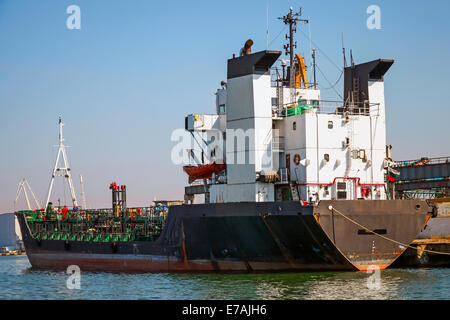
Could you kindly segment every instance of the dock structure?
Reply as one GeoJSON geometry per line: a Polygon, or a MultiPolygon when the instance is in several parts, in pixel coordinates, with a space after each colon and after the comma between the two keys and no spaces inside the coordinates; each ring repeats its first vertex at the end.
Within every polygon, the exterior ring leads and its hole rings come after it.
{"type": "Polygon", "coordinates": [[[444,197],[450,197],[450,157],[428,158],[422,158],[417,160],[397,161],[394,168],[401,173],[395,182],[395,190],[398,196],[402,198],[417,197],[426,196],[427,198],[444,197]]]}
{"type": "Polygon", "coordinates": [[[427,226],[410,245],[411,247],[406,250],[392,266],[394,268],[417,267],[450,267],[450,218],[447,210],[447,215],[444,213],[440,213],[438,217],[434,218],[429,221],[427,226]]]}
{"type": "Polygon", "coordinates": [[[393,267],[445,267],[450,265],[450,228],[450,157],[428,158],[424,157],[420,159],[404,161],[396,161],[393,167],[400,173],[393,185],[395,190],[396,197],[404,199],[413,198],[427,198],[437,206],[437,217],[430,220],[427,226],[410,245],[414,248],[408,248],[394,264],[393,267]]]}
{"type": "Polygon", "coordinates": [[[4,253],[0,253],[0,256],[22,256],[26,255],[26,252],[8,252],[4,253]]]}

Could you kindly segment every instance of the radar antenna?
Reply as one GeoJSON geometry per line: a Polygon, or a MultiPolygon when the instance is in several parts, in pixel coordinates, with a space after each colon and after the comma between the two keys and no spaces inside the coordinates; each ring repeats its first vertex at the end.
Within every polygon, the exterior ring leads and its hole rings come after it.
{"type": "Polygon", "coordinates": [[[286,40],[289,40],[289,43],[284,45],[285,52],[286,56],[290,56],[290,70],[289,75],[290,85],[291,91],[291,95],[292,103],[295,99],[295,65],[294,61],[295,55],[295,48],[297,48],[297,41],[294,42],[294,35],[297,30],[297,22],[309,23],[309,20],[300,18],[302,15],[302,8],[300,8],[298,12],[294,13],[291,6],[288,14],[282,17],[277,18],[283,20],[284,24],[289,25],[289,34],[290,35],[286,34],[286,40]]]}

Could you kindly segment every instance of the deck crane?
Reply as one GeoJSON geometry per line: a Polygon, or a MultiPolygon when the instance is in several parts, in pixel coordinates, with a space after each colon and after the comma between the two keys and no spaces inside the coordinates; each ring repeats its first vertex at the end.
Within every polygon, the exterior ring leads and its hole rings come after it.
{"type": "Polygon", "coordinates": [[[34,200],[36,207],[36,209],[41,209],[42,207],[39,202],[25,177],[19,184],[15,200],[14,201],[14,206],[15,206],[22,191],[23,191],[27,203],[28,209],[28,210],[32,210],[29,197],[27,191],[27,187],[34,200]]]}

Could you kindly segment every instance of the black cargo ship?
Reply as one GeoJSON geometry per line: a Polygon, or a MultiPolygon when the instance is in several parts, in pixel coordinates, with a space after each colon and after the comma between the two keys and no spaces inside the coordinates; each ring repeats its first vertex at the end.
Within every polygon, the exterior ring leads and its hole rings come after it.
{"type": "Polygon", "coordinates": [[[283,72],[271,81],[271,70],[281,54],[280,50],[251,53],[252,40],[247,41],[241,51],[241,56],[228,60],[228,77],[217,94],[217,115],[189,115],[185,122],[187,131],[228,136],[228,129],[253,129],[254,147],[226,151],[231,163],[217,157],[219,152],[209,150],[210,163],[185,167],[190,183],[198,180],[204,183],[186,187],[185,204],[170,207],[167,213],[126,207],[125,188],[113,186],[113,204],[110,210],[87,210],[69,211],[66,219],[48,210],[17,212],[24,243],[30,262],[35,269],[65,269],[70,265],[77,265],[83,270],[133,272],[258,272],[384,269],[393,263],[416,237],[435,213],[434,207],[424,200],[390,200],[388,180],[393,171],[389,167],[389,158],[385,151],[384,85],[383,77],[394,60],[377,60],[344,68],[344,102],[328,113],[315,81],[308,85],[304,59],[293,51],[293,34],[299,15],[291,11],[281,19],[290,27],[289,67],[282,61],[283,72]],[[240,165],[231,162],[239,152],[253,158],[253,163],[240,165]],[[273,128],[285,133],[285,145],[275,144],[273,128]],[[196,193],[204,193],[206,204],[192,204],[196,193]],[[261,159],[269,153],[269,168],[263,166],[261,159]],[[359,142],[355,138],[354,127],[358,128],[359,142]],[[319,129],[319,122],[326,124],[319,129]]]}
{"type": "MultiPolygon", "coordinates": [[[[59,222],[55,220],[31,220],[29,212],[17,213],[29,261],[35,269],[65,269],[70,265],[77,265],[83,270],[137,272],[195,272],[218,271],[222,272],[352,270],[363,270],[376,267],[383,269],[389,266],[406,248],[370,233],[329,209],[330,205],[340,212],[346,212],[348,217],[387,237],[406,244],[411,243],[423,227],[432,209],[426,202],[418,200],[362,201],[325,201],[316,207],[304,206],[298,202],[244,203],[184,205],[171,207],[162,231],[159,235],[149,228],[148,234],[157,235],[156,239],[149,237],[143,240],[123,239],[95,239],[95,235],[101,234],[102,221],[80,222],[59,222]],[[83,229],[75,231],[78,237],[69,238],[73,233],[63,230],[71,225],[82,225],[83,229]],[[90,239],[79,236],[94,233],[90,239]],[[61,239],[65,233],[69,237],[61,239]],[[59,240],[55,239],[60,234],[59,240]]],[[[132,225],[129,216],[126,225],[132,225]]],[[[119,233],[105,232],[112,236],[119,233]]],[[[152,218],[146,218],[149,224],[152,218]]]]}

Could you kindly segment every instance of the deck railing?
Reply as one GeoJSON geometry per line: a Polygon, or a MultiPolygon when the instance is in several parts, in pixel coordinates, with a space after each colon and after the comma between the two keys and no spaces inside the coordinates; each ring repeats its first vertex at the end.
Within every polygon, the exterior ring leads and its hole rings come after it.
{"type": "Polygon", "coordinates": [[[415,166],[426,165],[443,164],[450,163],[450,156],[446,156],[448,157],[442,157],[430,158],[424,157],[420,159],[413,160],[399,161],[394,161],[394,167],[402,167],[415,166]]]}
{"type": "Polygon", "coordinates": [[[352,103],[344,104],[343,101],[320,100],[318,101],[311,100],[305,103],[286,103],[281,106],[273,106],[273,118],[286,117],[307,113],[331,114],[346,115],[380,116],[380,103],[352,103]]]}

